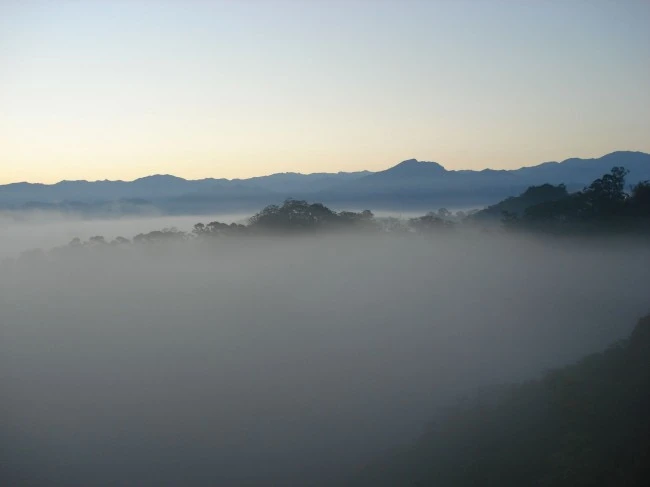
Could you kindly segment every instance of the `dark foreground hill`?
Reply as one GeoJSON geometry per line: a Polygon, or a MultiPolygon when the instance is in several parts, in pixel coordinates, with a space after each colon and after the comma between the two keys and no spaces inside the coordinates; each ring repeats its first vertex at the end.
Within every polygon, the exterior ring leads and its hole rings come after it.
{"type": "Polygon", "coordinates": [[[577,363],[548,373],[541,378],[517,385],[500,387],[477,395],[438,417],[430,429],[411,447],[388,454],[363,468],[349,485],[358,487],[399,486],[438,486],[442,487],[487,486],[521,487],[530,486],[647,486],[650,479],[650,315],[640,320],[628,339],[613,345],[604,352],[588,356],[577,363]]]}

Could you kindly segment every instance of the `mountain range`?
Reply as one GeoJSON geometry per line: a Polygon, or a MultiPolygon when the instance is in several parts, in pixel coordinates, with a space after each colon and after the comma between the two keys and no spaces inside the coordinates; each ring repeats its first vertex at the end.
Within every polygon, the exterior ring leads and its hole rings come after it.
{"type": "Polygon", "coordinates": [[[564,183],[569,190],[579,190],[617,165],[629,169],[627,182],[631,184],[650,179],[650,153],[618,151],[593,159],[572,158],[561,162],[549,162],[513,170],[448,170],[438,163],[408,159],[384,171],[374,172],[369,171],[307,174],[281,173],[246,179],[213,179],[188,180],[170,175],[154,175],[130,181],[62,181],[56,184],[20,183],[0,185],[0,210],[58,210],[96,216],[117,216],[125,214],[198,214],[237,210],[246,211],[258,209],[268,204],[278,203],[290,197],[322,202],[334,208],[392,210],[428,210],[443,206],[455,208],[483,206],[520,193],[530,186],[546,183],[556,184],[564,183]]]}

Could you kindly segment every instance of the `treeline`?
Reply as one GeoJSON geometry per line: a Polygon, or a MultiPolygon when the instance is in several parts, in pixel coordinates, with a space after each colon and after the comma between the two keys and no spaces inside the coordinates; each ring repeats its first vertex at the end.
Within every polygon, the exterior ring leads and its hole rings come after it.
{"type": "Polygon", "coordinates": [[[461,211],[453,213],[443,208],[422,216],[405,220],[393,217],[377,218],[369,209],[360,212],[344,211],[336,212],[320,203],[311,203],[303,200],[287,199],[280,205],[269,205],[248,219],[247,223],[225,223],[217,221],[206,223],[197,223],[190,232],[185,232],[172,227],[136,235],[132,240],[122,237],[109,240],[102,236],[93,236],[85,242],[76,237],[66,247],[100,247],[107,246],[118,247],[133,244],[170,243],[191,240],[207,240],[217,237],[239,237],[269,235],[290,235],[319,232],[398,233],[423,233],[452,228],[466,220],[468,214],[461,211]]]}
{"type": "Polygon", "coordinates": [[[608,232],[650,232],[650,181],[641,182],[626,191],[625,180],[628,171],[622,167],[614,167],[611,172],[594,181],[582,191],[568,193],[564,185],[553,186],[548,184],[530,188],[520,196],[507,199],[476,214],[475,219],[479,221],[498,215],[505,226],[512,229],[539,230],[557,233],[608,232]]]}
{"type": "Polygon", "coordinates": [[[547,373],[540,379],[483,392],[441,415],[425,434],[411,447],[386,455],[363,468],[350,484],[357,487],[406,486],[435,485],[445,487],[501,486],[505,487],[542,486],[556,487],[599,486],[641,486],[650,484],[650,339],[650,315],[639,321],[629,338],[613,345],[604,352],[590,355],[575,364],[547,373]]]}
{"type": "MultiPolygon", "coordinates": [[[[243,223],[225,223],[217,221],[196,224],[190,232],[169,228],[136,235],[132,240],[120,236],[110,241],[101,236],[95,236],[84,242],[75,237],[66,247],[121,247],[134,244],[169,243],[195,239],[204,240],[216,237],[238,237],[260,235],[293,235],[302,233],[333,232],[387,233],[398,234],[433,234],[459,228],[494,229],[495,224],[506,230],[538,231],[557,234],[620,233],[650,235],[650,181],[639,183],[626,192],[625,181],[627,170],[621,167],[614,167],[611,172],[597,179],[582,191],[569,193],[563,184],[555,186],[548,184],[530,187],[521,195],[509,198],[482,210],[452,212],[443,208],[415,218],[403,219],[393,217],[377,218],[369,209],[360,212],[346,211],[335,211],[320,203],[311,203],[303,200],[287,199],[280,205],[269,205],[243,223]]],[[[26,254],[33,255],[42,251],[36,250],[26,254]]]]}
{"type": "Polygon", "coordinates": [[[228,224],[216,221],[205,224],[197,223],[190,234],[171,229],[135,236],[134,243],[178,239],[269,234],[290,234],[321,231],[344,231],[398,233],[432,233],[460,227],[472,227],[485,228],[492,221],[497,220],[505,229],[534,230],[556,233],[619,232],[650,233],[650,182],[641,182],[631,188],[629,194],[625,189],[625,178],[628,172],[623,167],[614,167],[611,172],[597,179],[582,191],[569,193],[563,184],[556,186],[548,184],[530,187],[519,196],[509,198],[484,210],[453,213],[444,208],[418,217],[405,220],[392,217],[378,218],[369,210],[359,212],[345,211],[335,212],[321,203],[311,203],[301,200],[288,199],[281,205],[270,205],[251,217],[246,224],[228,224]]]}

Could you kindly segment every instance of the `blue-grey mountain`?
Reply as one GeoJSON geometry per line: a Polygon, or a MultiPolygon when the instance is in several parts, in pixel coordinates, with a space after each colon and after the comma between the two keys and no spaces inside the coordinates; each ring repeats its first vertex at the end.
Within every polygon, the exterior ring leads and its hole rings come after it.
{"type": "Polygon", "coordinates": [[[333,207],[424,210],[442,206],[455,207],[483,206],[519,194],[532,185],[564,183],[568,190],[578,190],[615,166],[622,166],[629,170],[627,181],[631,184],[650,179],[650,153],[619,151],[594,159],[571,158],[561,162],[549,162],[513,170],[448,170],[436,162],[424,162],[414,159],[406,160],[386,170],[373,173],[369,171],[309,174],[283,173],[245,179],[213,179],[188,180],[170,175],[154,175],[131,181],[64,181],[54,184],[17,183],[0,186],[0,209],[9,210],[32,209],[49,209],[108,216],[133,213],[185,214],[254,209],[292,197],[322,202],[333,207]]]}

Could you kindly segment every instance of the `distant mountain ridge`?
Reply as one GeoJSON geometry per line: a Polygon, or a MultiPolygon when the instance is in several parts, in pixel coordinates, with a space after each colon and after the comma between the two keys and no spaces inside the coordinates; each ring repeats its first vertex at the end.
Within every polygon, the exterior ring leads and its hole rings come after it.
{"type": "Polygon", "coordinates": [[[532,185],[564,183],[570,191],[578,190],[609,171],[615,166],[624,166],[630,171],[627,182],[631,184],[650,179],[650,153],[618,151],[595,159],[582,159],[574,158],[561,162],[549,162],[534,166],[511,170],[448,170],[436,162],[424,162],[410,159],[390,168],[341,185],[327,192],[319,194],[317,199],[328,203],[341,202],[351,205],[367,203],[373,208],[383,208],[388,201],[394,207],[423,209],[435,206],[481,206],[497,202],[506,197],[518,195],[532,185]]]}
{"type": "Polygon", "coordinates": [[[23,182],[0,185],[0,205],[15,204],[22,204],[30,202],[55,203],[67,201],[84,202],[110,201],[128,198],[142,198],[146,199],[171,198],[201,192],[246,192],[246,190],[255,189],[261,193],[270,192],[294,191],[297,187],[318,190],[325,189],[334,184],[370,174],[368,170],[354,173],[318,173],[305,175],[297,173],[278,173],[273,175],[243,179],[208,178],[195,180],[190,180],[167,174],[159,174],[143,177],[132,181],[110,180],[89,181],[83,180],[65,180],[53,184],[31,183],[23,182]]]}
{"type": "Polygon", "coordinates": [[[318,201],[334,206],[370,207],[376,209],[422,209],[443,206],[453,207],[486,205],[520,193],[532,185],[565,183],[569,190],[580,189],[615,166],[625,166],[630,172],[628,178],[630,184],[650,179],[650,154],[640,152],[618,151],[593,159],[572,158],[561,162],[547,162],[534,166],[510,170],[448,170],[438,163],[409,159],[383,171],[373,172],[369,171],[307,174],[293,173],[281,173],[245,179],[210,179],[188,180],[172,175],[153,175],[130,181],[62,181],[56,184],[14,183],[0,186],[0,209],[55,209],[69,211],[109,213],[152,211],[166,213],[205,213],[236,209],[246,210],[272,203],[277,203],[289,197],[318,201]]]}

